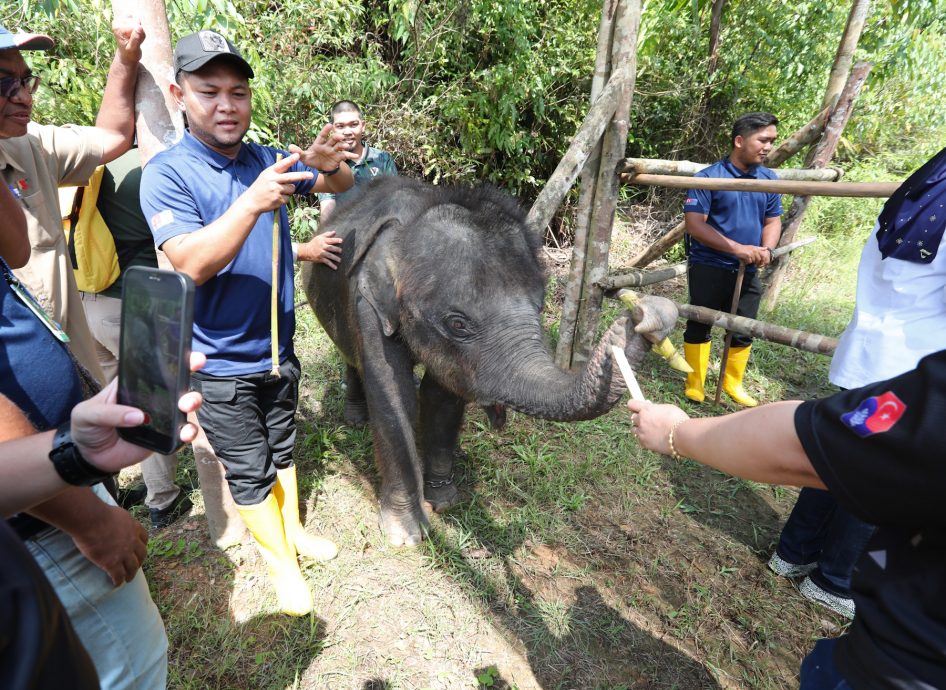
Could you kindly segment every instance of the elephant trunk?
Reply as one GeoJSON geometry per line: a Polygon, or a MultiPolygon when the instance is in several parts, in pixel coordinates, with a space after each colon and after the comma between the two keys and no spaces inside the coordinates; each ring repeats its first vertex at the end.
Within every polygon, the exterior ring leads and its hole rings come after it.
{"type": "Polygon", "coordinates": [[[625,389],[624,379],[613,358],[612,346],[622,347],[632,367],[638,366],[651,348],[651,342],[636,331],[643,331],[663,337],[674,325],[677,313],[673,304],[664,299],[662,303],[653,301],[635,311],[634,319],[626,315],[615,321],[597,345],[584,367],[576,372],[565,372],[555,366],[551,355],[541,342],[530,341],[519,349],[520,356],[509,362],[502,394],[494,396],[494,401],[535,417],[558,421],[575,421],[595,418],[609,411],[620,399],[625,389]],[[635,331],[635,320],[639,325],[635,331]]]}

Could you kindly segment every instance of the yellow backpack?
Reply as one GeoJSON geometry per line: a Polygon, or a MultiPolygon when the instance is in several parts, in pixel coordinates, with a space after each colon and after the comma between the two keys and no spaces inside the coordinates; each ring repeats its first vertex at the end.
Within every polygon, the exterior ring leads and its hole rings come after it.
{"type": "Polygon", "coordinates": [[[97,207],[97,201],[105,166],[98,166],[85,187],[60,189],[61,208],[70,208],[69,214],[63,217],[63,226],[66,234],[70,257],[79,291],[98,293],[112,285],[120,275],[120,268],[114,239],[97,207]],[[62,201],[69,198],[70,190],[74,190],[71,205],[62,201]]]}

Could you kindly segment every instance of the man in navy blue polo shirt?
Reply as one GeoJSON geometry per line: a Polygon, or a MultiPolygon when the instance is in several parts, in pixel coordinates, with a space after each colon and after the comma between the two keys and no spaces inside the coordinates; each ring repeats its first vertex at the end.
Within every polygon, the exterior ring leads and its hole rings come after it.
{"type": "MultiPolygon", "coordinates": [[[[294,330],[293,253],[285,204],[292,194],[347,190],[353,183],[351,169],[341,162],[355,157],[328,124],[306,150],[291,145],[288,152],[243,141],[250,124],[252,68],[229,41],[214,31],[203,31],[180,38],[175,49],[176,83],[171,83],[171,94],[186,115],[189,128],[181,142],[154,157],[142,173],[141,204],[156,241],[176,269],[189,275],[198,287],[195,296],[194,349],[207,354],[206,369],[193,376],[194,386],[208,402],[197,415],[212,447],[224,465],[231,493],[269,568],[282,612],[303,616],[312,610],[312,596],[298,566],[297,555],[326,561],[338,552],[332,541],[307,534],[300,523],[295,468],[292,462],[300,369],[291,344],[294,330]],[[278,258],[277,311],[278,334],[271,331],[272,260],[278,258]],[[274,212],[278,214],[278,256],[273,258],[274,212]]],[[[299,260],[323,262],[335,269],[333,256],[339,248],[320,235],[297,247],[299,260]]]]}
{"type": "MultiPolygon", "coordinates": [[[[779,195],[774,193],[696,190],[690,190],[684,207],[688,262],[688,281],[691,304],[723,311],[730,311],[740,263],[746,266],[736,314],[755,319],[762,291],[756,268],[767,265],[780,236],[782,207],[779,195]]],[[[761,165],[775,141],[777,118],[770,113],[757,112],[744,115],[735,121],[732,130],[732,149],[729,156],[697,173],[697,177],[760,179],[775,179],[775,173],[761,165]]],[[[699,403],[704,400],[704,383],[709,361],[711,326],[688,319],[684,336],[685,358],[694,371],[687,377],[685,396],[699,403]]],[[[743,379],[751,348],[751,338],[740,334],[734,334],[723,378],[723,389],[739,405],[749,407],[759,404],[743,389],[743,379]]]]}

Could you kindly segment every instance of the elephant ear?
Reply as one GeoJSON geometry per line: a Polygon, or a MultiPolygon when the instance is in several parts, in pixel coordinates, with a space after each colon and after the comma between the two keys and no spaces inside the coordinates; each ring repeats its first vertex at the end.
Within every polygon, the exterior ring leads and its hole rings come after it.
{"type": "Polygon", "coordinates": [[[359,228],[356,232],[356,246],[352,258],[346,271],[346,275],[350,276],[357,267],[374,244],[377,238],[383,230],[395,227],[400,227],[401,223],[395,215],[384,215],[372,220],[362,228],[359,228]]]}
{"type": "Polygon", "coordinates": [[[396,296],[395,278],[390,269],[389,254],[385,248],[379,247],[379,251],[363,262],[363,267],[359,274],[357,282],[358,290],[362,296],[371,306],[381,323],[384,335],[390,337],[398,330],[399,322],[398,315],[399,311],[396,296]]]}

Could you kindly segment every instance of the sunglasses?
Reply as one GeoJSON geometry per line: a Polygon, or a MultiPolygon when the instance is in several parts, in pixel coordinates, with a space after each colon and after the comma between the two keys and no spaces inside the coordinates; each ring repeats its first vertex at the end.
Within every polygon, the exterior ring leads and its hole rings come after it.
{"type": "Polygon", "coordinates": [[[23,77],[6,77],[0,78],[0,97],[7,98],[12,98],[19,92],[21,88],[25,88],[31,94],[35,93],[40,81],[40,77],[35,75],[31,75],[23,77]]]}

